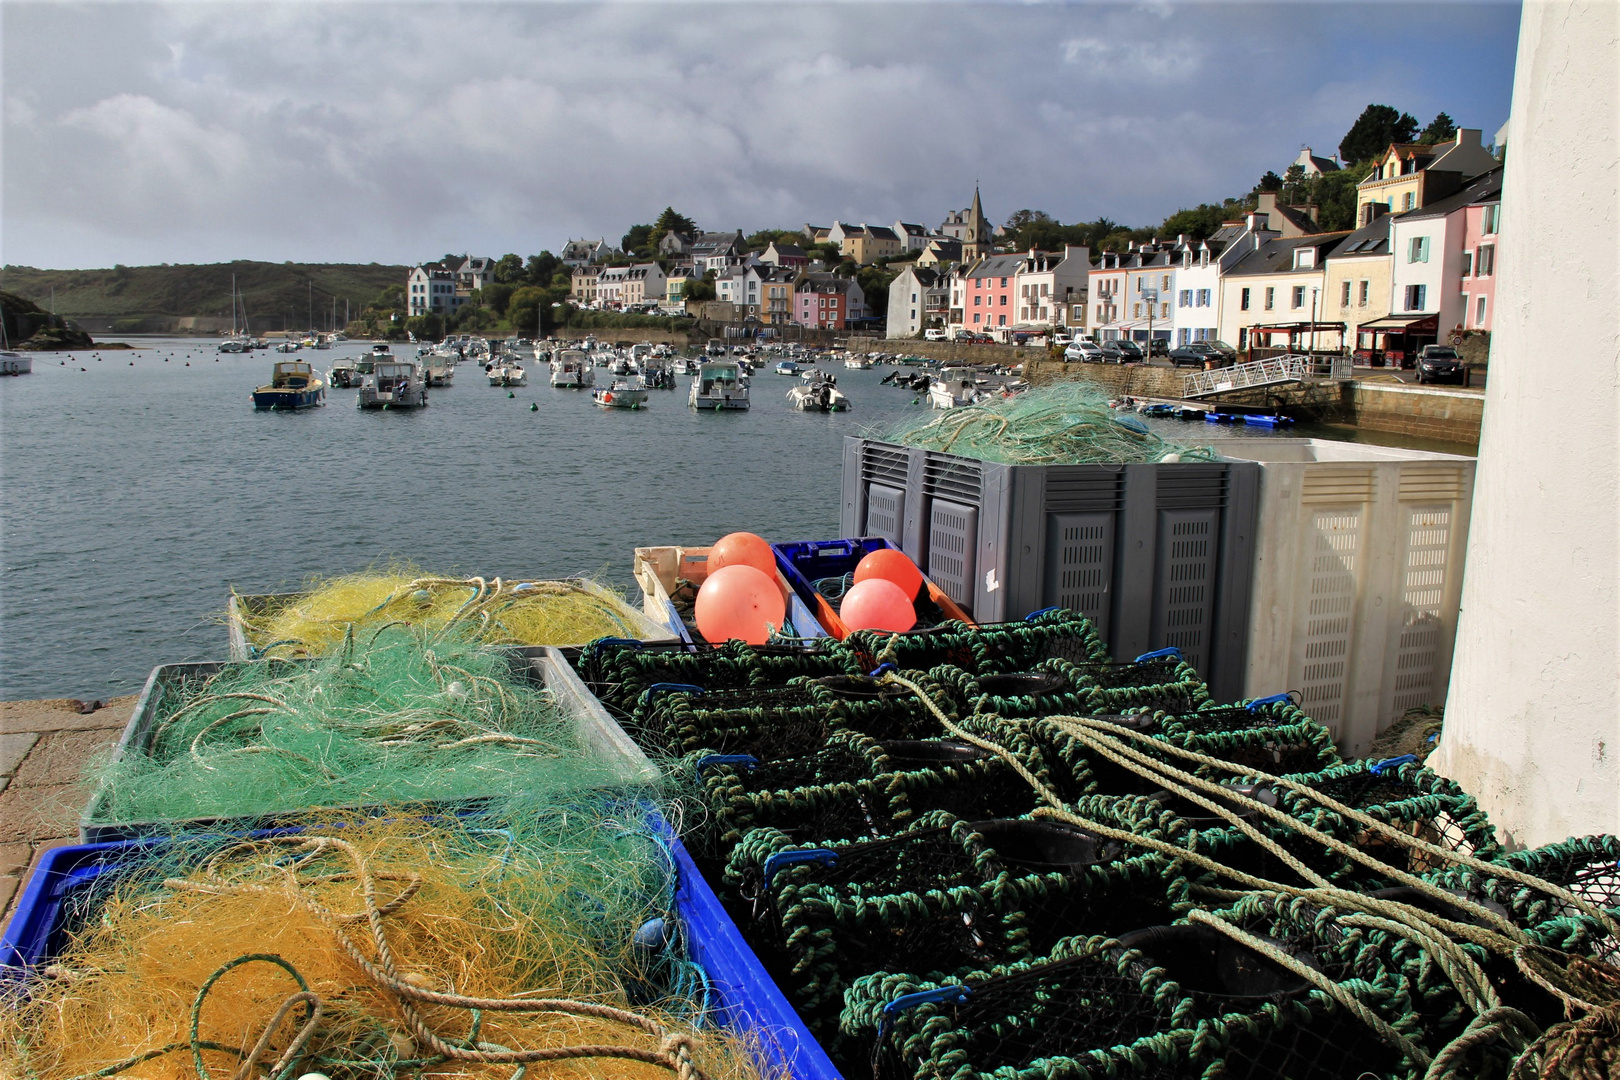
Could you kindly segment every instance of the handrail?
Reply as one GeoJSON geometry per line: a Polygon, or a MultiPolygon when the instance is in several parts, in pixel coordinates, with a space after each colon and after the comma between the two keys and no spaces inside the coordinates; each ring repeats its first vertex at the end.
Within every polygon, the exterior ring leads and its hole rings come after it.
{"type": "Polygon", "coordinates": [[[1288,382],[1347,380],[1351,378],[1351,360],[1349,356],[1333,355],[1284,354],[1216,370],[1196,372],[1183,376],[1183,397],[1188,398],[1288,382]]]}

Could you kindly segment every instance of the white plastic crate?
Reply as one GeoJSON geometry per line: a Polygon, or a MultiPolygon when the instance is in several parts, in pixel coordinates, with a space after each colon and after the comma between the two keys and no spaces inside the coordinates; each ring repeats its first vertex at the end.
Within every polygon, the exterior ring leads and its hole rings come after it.
{"type": "Polygon", "coordinates": [[[1342,750],[1359,756],[1378,732],[1415,706],[1444,704],[1456,630],[1475,471],[1475,458],[1325,440],[1222,439],[1222,455],[1262,464],[1245,691],[1250,696],[1299,690],[1305,712],[1332,730],[1342,750]]]}

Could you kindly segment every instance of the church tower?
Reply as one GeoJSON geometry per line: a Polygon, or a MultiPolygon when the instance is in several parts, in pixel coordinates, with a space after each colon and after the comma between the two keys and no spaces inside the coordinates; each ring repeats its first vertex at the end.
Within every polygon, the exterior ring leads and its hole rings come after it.
{"type": "Polygon", "coordinates": [[[967,220],[962,243],[962,260],[964,265],[970,265],[978,259],[993,254],[993,231],[983,211],[978,186],[976,185],[972,204],[966,215],[967,220]]]}

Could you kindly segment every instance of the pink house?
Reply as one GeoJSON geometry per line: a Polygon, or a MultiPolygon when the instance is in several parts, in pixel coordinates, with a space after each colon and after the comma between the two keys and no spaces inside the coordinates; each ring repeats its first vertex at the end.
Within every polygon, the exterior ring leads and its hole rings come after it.
{"type": "Polygon", "coordinates": [[[1462,305],[1462,325],[1465,330],[1490,330],[1493,324],[1495,309],[1494,287],[1495,282],[1497,235],[1499,229],[1501,204],[1499,193],[1495,199],[1467,206],[1463,212],[1461,281],[1462,305]]]}
{"type": "Polygon", "coordinates": [[[842,330],[851,316],[855,298],[852,294],[859,290],[853,280],[838,278],[831,274],[807,274],[794,293],[795,322],[809,328],[842,330]]]}
{"type": "Polygon", "coordinates": [[[964,279],[964,325],[970,330],[984,332],[1018,323],[1015,296],[1017,288],[1015,281],[1024,258],[1021,254],[992,256],[982,259],[967,272],[964,279]]]}

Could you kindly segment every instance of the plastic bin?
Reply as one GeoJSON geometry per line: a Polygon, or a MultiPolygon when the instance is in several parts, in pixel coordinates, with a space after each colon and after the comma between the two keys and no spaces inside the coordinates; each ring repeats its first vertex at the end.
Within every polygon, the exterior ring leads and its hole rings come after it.
{"type": "Polygon", "coordinates": [[[1003,465],[855,437],[845,437],[841,531],[850,536],[882,536],[899,545],[944,592],[980,623],[1010,620],[1051,605],[1069,608],[1090,617],[1115,657],[1124,660],[1167,646],[1176,646],[1210,684],[1212,697],[1227,701],[1243,695],[1260,465],[1245,461],[1120,465],[1003,465]]]}
{"type": "MultiPolygon", "coordinates": [[[[242,661],[254,659],[255,655],[246,635],[245,617],[271,614],[292,603],[309,595],[306,591],[285,593],[241,595],[232,593],[227,601],[226,620],[230,660],[242,661]]],[[[679,639],[681,624],[677,617],[672,623],[665,615],[648,613],[645,617],[607,589],[588,579],[572,579],[573,583],[615,606],[628,625],[628,631],[623,635],[651,642],[660,642],[679,639]]],[[[585,641],[556,644],[565,648],[583,646],[585,641]]],[[[543,646],[527,646],[530,655],[543,646]]]]}
{"type": "MultiPolygon", "coordinates": [[[[635,548],[634,573],[643,595],[643,612],[651,619],[677,628],[680,639],[689,643],[701,639],[686,622],[671,598],[682,580],[701,586],[708,574],[707,561],[711,547],[656,546],[635,548]]],[[[784,599],[787,616],[795,636],[802,638],[827,637],[810,608],[801,600],[779,572],[777,582],[784,599]]]]}
{"type": "MultiPolygon", "coordinates": [[[[623,731],[581,681],[558,648],[544,647],[537,656],[513,649],[512,661],[515,674],[545,686],[559,707],[575,721],[575,733],[584,745],[617,765],[615,780],[628,786],[657,783],[660,777],[658,769],[623,731]]],[[[204,679],[218,672],[226,665],[221,662],[193,662],[158,666],[151,672],[112,757],[115,762],[131,751],[143,753],[150,741],[163,689],[190,680],[204,679]]],[[[184,824],[206,824],[210,821],[178,822],[124,822],[107,820],[105,808],[108,796],[104,779],[93,795],[81,819],[79,829],[80,840],[86,844],[165,834],[184,824]]],[[[288,807],[287,814],[301,808],[288,807]]]]}
{"type": "MultiPolygon", "coordinates": [[[[705,969],[715,996],[719,1020],[734,1030],[753,1037],[767,1072],[779,1076],[782,1070],[797,1080],[838,1080],[839,1074],[747,944],[679,840],[672,839],[669,846],[678,872],[675,904],[690,959],[705,969]]],[[[73,892],[89,887],[98,877],[131,866],[156,846],[174,842],[166,839],[84,844],[47,850],[23,890],[0,944],[0,984],[21,980],[33,969],[48,963],[59,953],[71,928],[63,924],[63,907],[73,892]]],[[[667,826],[659,819],[654,826],[667,834],[667,826]]]]}
{"type": "MultiPolygon", "coordinates": [[[[820,579],[853,573],[862,558],[873,551],[894,548],[894,544],[882,537],[774,544],[779,571],[798,597],[811,611],[825,635],[841,640],[850,632],[830,601],[816,590],[813,583],[820,579]]],[[[930,600],[941,612],[944,620],[956,620],[973,626],[971,618],[943,591],[925,576],[924,585],[930,600]]]]}
{"type": "Polygon", "coordinates": [[[1261,472],[1255,582],[1252,596],[1244,696],[1254,696],[1285,687],[1301,691],[1304,711],[1329,728],[1347,756],[1363,756],[1377,733],[1414,706],[1444,704],[1459,608],[1476,461],[1469,457],[1323,440],[1233,439],[1221,442],[1222,453],[1258,462],[1261,472]]]}

